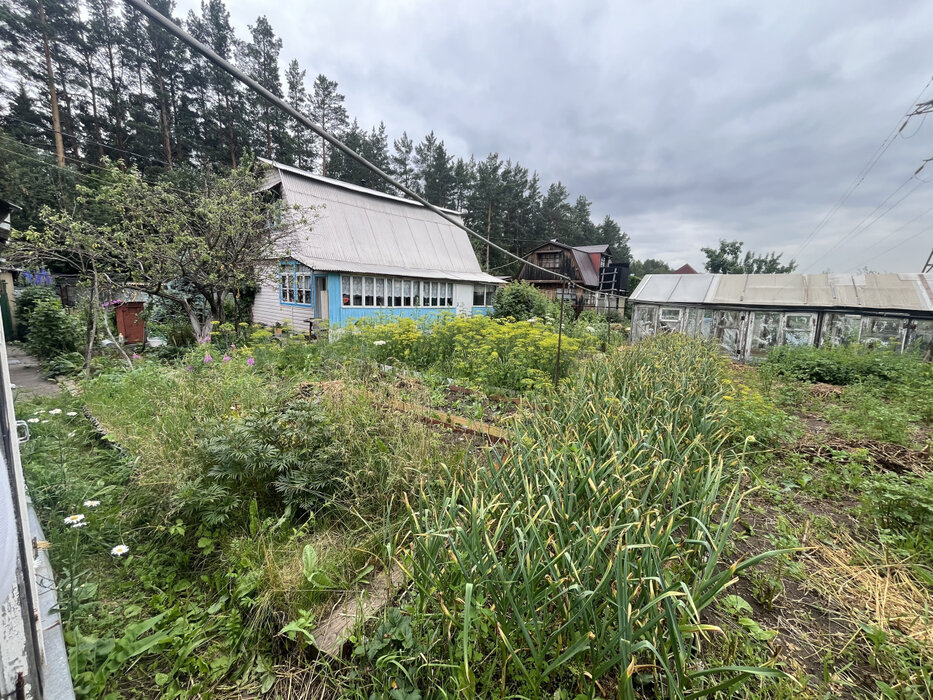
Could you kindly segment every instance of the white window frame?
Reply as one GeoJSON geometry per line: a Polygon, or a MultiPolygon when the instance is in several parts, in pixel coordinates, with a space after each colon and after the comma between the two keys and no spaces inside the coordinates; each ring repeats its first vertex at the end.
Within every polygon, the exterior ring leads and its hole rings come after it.
{"type": "Polygon", "coordinates": [[[280,265],[279,280],[279,305],[313,307],[313,272],[310,268],[295,261],[291,262],[282,261],[280,265]]]}
{"type": "MultiPolygon", "coordinates": [[[[342,274],[340,278],[341,290],[340,294],[342,308],[454,308],[454,283],[408,278],[342,274]],[[359,297],[359,304],[354,300],[359,297]],[[381,296],[383,303],[378,303],[381,296]]],[[[490,287],[491,292],[496,288],[490,287]]]]}

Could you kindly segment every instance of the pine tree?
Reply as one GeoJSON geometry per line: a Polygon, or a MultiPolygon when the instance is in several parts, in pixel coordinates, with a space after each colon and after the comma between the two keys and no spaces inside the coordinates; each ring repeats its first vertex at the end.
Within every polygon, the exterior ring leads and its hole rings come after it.
{"type": "Polygon", "coordinates": [[[421,186],[421,194],[430,202],[438,206],[450,207],[454,183],[454,177],[451,163],[452,157],[448,155],[443,140],[438,140],[432,130],[415,149],[414,163],[421,186]]]}
{"type": "MultiPolygon", "coordinates": [[[[242,92],[230,75],[196,55],[191,66],[198,71],[195,82],[203,93],[203,100],[207,110],[202,115],[201,129],[204,141],[205,160],[214,163],[225,162],[235,168],[247,142],[242,92]]],[[[189,25],[195,37],[206,44],[221,57],[231,61],[239,43],[230,22],[229,13],[221,0],[202,0],[200,17],[189,16],[189,25]]]]}
{"type": "Polygon", "coordinates": [[[626,233],[622,232],[620,225],[616,222],[607,214],[601,223],[597,228],[598,232],[599,243],[607,243],[610,247],[610,255],[614,262],[631,262],[631,252],[629,242],[629,237],[626,233]]]}
{"type": "Polygon", "coordinates": [[[544,229],[544,240],[558,239],[562,242],[567,242],[572,227],[571,220],[571,208],[568,202],[569,193],[564,185],[559,181],[550,185],[545,196],[542,201],[542,222],[544,229]]]}
{"type": "MultiPolygon", "coordinates": [[[[391,169],[386,126],[383,121],[377,127],[372,128],[365,141],[363,153],[368,160],[384,172],[389,173],[391,169]]],[[[377,191],[389,192],[390,187],[387,182],[370,170],[366,168],[366,186],[377,191]]]]}
{"type": "MultiPolygon", "coordinates": [[[[248,73],[264,87],[277,96],[283,96],[278,63],[282,42],[275,34],[266,17],[261,15],[249,28],[251,39],[245,48],[246,66],[248,73]]],[[[275,108],[266,100],[254,98],[252,105],[253,119],[258,127],[251,140],[259,152],[270,158],[279,159],[283,151],[287,151],[287,137],[285,131],[285,117],[281,110],[275,108]]]]}
{"type": "Polygon", "coordinates": [[[18,84],[18,89],[10,103],[7,113],[0,118],[0,127],[6,136],[14,139],[21,143],[35,148],[48,150],[54,146],[51,133],[46,127],[44,118],[33,107],[33,99],[28,95],[24,81],[20,80],[18,84]]]}
{"type": "MultiPolygon", "coordinates": [[[[348,117],[346,109],[343,104],[345,97],[338,92],[338,83],[321,74],[314,81],[311,103],[312,116],[324,130],[340,138],[348,127],[348,117]]],[[[321,137],[321,151],[319,155],[321,166],[321,175],[328,176],[327,168],[330,149],[330,145],[321,137]]]]}
{"type": "Polygon", "coordinates": [[[414,144],[404,131],[401,137],[393,141],[393,152],[389,159],[391,174],[402,184],[409,189],[419,191],[417,175],[414,163],[414,144]]]}
{"type": "MultiPolygon", "coordinates": [[[[305,169],[312,167],[315,151],[312,131],[292,120],[290,124],[289,135],[289,149],[287,154],[283,157],[285,161],[293,164],[300,168],[305,169]]],[[[310,103],[305,83],[306,71],[300,68],[298,61],[294,59],[289,63],[286,73],[287,102],[294,108],[304,114],[310,113],[310,103]]]]}

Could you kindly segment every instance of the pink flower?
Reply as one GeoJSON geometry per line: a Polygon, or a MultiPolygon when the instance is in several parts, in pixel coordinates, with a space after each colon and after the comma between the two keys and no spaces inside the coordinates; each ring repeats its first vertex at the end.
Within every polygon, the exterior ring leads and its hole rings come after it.
{"type": "Polygon", "coordinates": [[[189,365],[186,367],[186,371],[191,372],[192,372],[196,369],[195,368],[193,365],[189,365]]]}
{"type": "Polygon", "coordinates": [[[134,352],[132,356],[133,359],[141,359],[141,356],[137,353],[134,352]]]}
{"type": "Polygon", "coordinates": [[[255,364],[255,360],[253,357],[249,357],[247,360],[247,364],[250,366],[254,366],[255,364]]]}
{"type": "Polygon", "coordinates": [[[232,349],[230,350],[234,350],[236,349],[236,345],[235,344],[231,344],[230,348],[232,349]]]}
{"type": "Polygon", "coordinates": [[[213,362],[213,357],[209,354],[205,354],[203,361],[205,364],[213,362]]]}
{"type": "Polygon", "coordinates": [[[225,355],[222,359],[223,362],[229,362],[231,361],[231,357],[229,355],[225,355]]]}

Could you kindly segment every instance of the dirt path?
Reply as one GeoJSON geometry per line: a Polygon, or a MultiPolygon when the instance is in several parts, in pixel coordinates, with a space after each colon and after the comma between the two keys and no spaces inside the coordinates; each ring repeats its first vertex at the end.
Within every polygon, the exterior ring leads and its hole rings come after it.
{"type": "Polygon", "coordinates": [[[19,346],[7,343],[6,348],[9,364],[10,378],[14,388],[14,396],[19,396],[27,394],[45,396],[53,396],[60,393],[60,388],[54,380],[49,380],[41,376],[39,362],[19,346]]]}

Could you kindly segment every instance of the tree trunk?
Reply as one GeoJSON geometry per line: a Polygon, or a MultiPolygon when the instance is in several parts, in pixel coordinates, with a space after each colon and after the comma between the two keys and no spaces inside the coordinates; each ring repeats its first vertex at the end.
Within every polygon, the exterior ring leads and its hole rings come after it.
{"type": "Polygon", "coordinates": [[[229,94],[225,94],[225,105],[227,114],[228,140],[232,166],[235,170],[237,166],[235,140],[233,125],[233,116],[229,94]]]}
{"type": "Polygon", "coordinates": [[[92,278],[92,287],[89,299],[89,315],[86,332],[85,359],[84,369],[86,378],[90,379],[91,373],[91,363],[93,352],[94,342],[96,338],[98,314],[100,306],[97,274],[94,272],[92,278]]]}
{"type": "Polygon", "coordinates": [[[58,104],[58,97],[54,79],[49,38],[48,34],[44,7],[41,0],[37,0],[39,18],[42,29],[43,47],[49,92],[55,144],[57,158],[59,167],[65,167],[64,146],[61,131],[61,125],[58,104]]]}
{"type": "Polygon", "coordinates": [[[172,162],[171,133],[170,130],[170,118],[168,112],[165,93],[165,86],[162,68],[162,59],[161,52],[157,52],[156,62],[159,91],[159,97],[163,138],[163,145],[166,157],[167,164],[170,169],[173,167],[172,162]]]}
{"type": "Polygon", "coordinates": [[[96,91],[94,80],[93,70],[90,58],[90,52],[84,54],[85,64],[87,69],[89,90],[91,98],[92,114],[95,136],[98,148],[99,160],[104,158],[103,142],[98,111],[96,91]]]}
{"type": "Polygon", "coordinates": [[[191,304],[186,298],[164,295],[164,297],[180,304],[188,316],[196,342],[200,345],[206,344],[210,342],[212,329],[213,313],[209,310],[206,319],[199,319],[196,312],[191,304]]]}
{"type": "Polygon", "coordinates": [[[116,74],[116,68],[113,49],[113,32],[109,12],[105,12],[107,39],[107,51],[109,67],[109,80],[111,89],[113,104],[113,114],[116,128],[115,139],[117,147],[121,149],[125,148],[127,144],[126,137],[123,127],[122,101],[116,74]]]}

